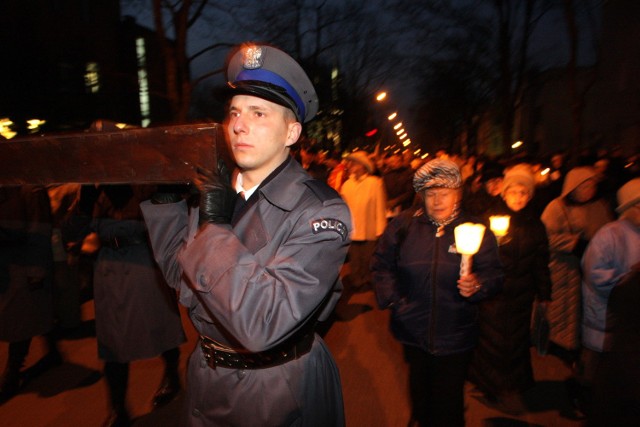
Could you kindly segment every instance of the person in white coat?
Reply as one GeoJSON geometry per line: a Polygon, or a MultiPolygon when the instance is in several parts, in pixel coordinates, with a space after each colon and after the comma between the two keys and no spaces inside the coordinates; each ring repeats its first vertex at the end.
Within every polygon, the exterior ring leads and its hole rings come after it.
{"type": "Polygon", "coordinates": [[[377,241],[384,231],[387,223],[386,212],[386,205],[387,199],[383,179],[375,175],[373,163],[364,151],[356,151],[346,157],[349,177],[341,189],[341,194],[349,208],[354,226],[351,236],[352,242],[348,253],[349,272],[344,279],[346,293],[372,289],[371,284],[371,273],[369,264],[374,252],[377,241]]]}

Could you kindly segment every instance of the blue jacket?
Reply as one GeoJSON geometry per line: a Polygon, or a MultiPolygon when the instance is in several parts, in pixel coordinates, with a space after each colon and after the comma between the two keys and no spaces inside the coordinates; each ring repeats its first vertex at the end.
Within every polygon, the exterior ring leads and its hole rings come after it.
{"type": "Polygon", "coordinates": [[[480,291],[468,298],[461,296],[457,288],[457,282],[459,278],[461,255],[455,250],[454,227],[465,222],[482,222],[463,213],[445,228],[442,237],[436,237],[436,228],[421,209],[414,213],[406,211],[390,222],[378,243],[371,265],[378,306],[391,309],[391,331],[400,342],[418,347],[434,355],[444,355],[460,353],[469,350],[475,346],[478,334],[478,302],[501,291],[503,273],[497,249],[496,239],[490,229],[486,230],[479,252],[473,256],[472,271],[482,285],[480,291]]]}
{"type": "Polygon", "coordinates": [[[584,346],[592,350],[600,352],[606,350],[605,344],[608,334],[606,322],[607,318],[607,306],[610,293],[624,275],[628,273],[634,264],[640,262],[640,228],[636,227],[627,219],[620,219],[603,226],[590,241],[582,259],[583,276],[582,287],[583,316],[582,321],[582,342],[584,346]]]}

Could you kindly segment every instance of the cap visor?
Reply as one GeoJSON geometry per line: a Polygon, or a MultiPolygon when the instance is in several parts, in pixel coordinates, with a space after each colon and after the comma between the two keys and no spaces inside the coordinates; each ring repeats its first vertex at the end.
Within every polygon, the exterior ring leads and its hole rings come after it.
{"type": "Polygon", "coordinates": [[[232,86],[228,85],[226,91],[220,93],[226,96],[225,101],[228,101],[232,96],[242,94],[255,96],[280,105],[293,111],[298,121],[302,121],[302,118],[298,116],[297,109],[293,100],[292,100],[282,91],[278,87],[271,85],[266,86],[261,84],[260,85],[252,84],[246,81],[232,86]]]}

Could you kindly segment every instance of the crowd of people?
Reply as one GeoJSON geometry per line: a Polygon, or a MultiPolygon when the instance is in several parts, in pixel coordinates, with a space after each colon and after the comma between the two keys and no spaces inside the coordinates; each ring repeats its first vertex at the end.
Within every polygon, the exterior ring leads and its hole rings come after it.
{"type": "MultiPolygon", "coordinates": [[[[601,360],[617,360],[627,367],[638,351],[610,352],[604,337],[621,328],[629,340],[632,309],[617,308],[629,318],[611,320],[608,295],[622,282],[630,290],[640,262],[640,231],[637,215],[640,193],[637,155],[626,158],[613,151],[586,152],[571,161],[562,151],[544,159],[521,155],[505,158],[462,157],[442,151],[424,161],[413,158],[408,151],[384,154],[355,151],[325,162],[320,152],[301,147],[299,155],[307,160],[308,170],[340,192],[351,211],[354,225],[353,239],[348,258],[350,268],[344,278],[346,299],[359,290],[374,288],[380,309],[391,309],[391,331],[403,345],[409,366],[414,425],[464,425],[461,384],[469,379],[483,395],[486,403],[509,414],[519,415],[528,411],[523,395],[535,385],[531,356],[532,346],[565,362],[573,374],[564,383],[577,417],[590,416],[590,425],[606,425],[606,418],[619,420],[620,425],[634,425],[640,420],[637,369],[623,375],[618,365],[614,374],[604,375],[601,360]],[[451,255],[453,227],[467,220],[485,224],[489,230],[492,216],[509,216],[508,234],[496,237],[495,256],[500,266],[499,286],[484,278],[482,296],[465,299],[455,295],[458,273],[451,270],[448,280],[439,276],[457,262],[438,258],[451,255]],[[444,322],[460,334],[471,333],[463,346],[437,350],[442,341],[438,332],[444,322]],[[467,328],[450,323],[450,318],[461,319],[461,312],[450,316],[451,302],[456,300],[471,307],[477,318],[467,328]],[[611,383],[625,385],[616,389],[619,403],[613,407],[601,387],[615,388],[611,383]],[[444,365],[456,354],[462,376],[444,365]],[[540,321],[549,333],[531,336],[540,321]],[[363,258],[371,257],[370,270],[363,268],[363,258]],[[380,216],[385,215],[387,226],[380,226],[380,216]],[[357,252],[365,245],[371,247],[364,254],[357,252]],[[438,209],[432,202],[441,197],[438,209]],[[434,246],[444,249],[434,255],[434,246]],[[426,178],[427,185],[417,184],[426,178]]],[[[486,264],[478,262],[473,274],[482,274],[486,264]]],[[[606,373],[615,368],[609,361],[606,373]]]]}
{"type": "Polygon", "coordinates": [[[549,165],[531,156],[492,159],[441,152],[425,159],[414,158],[410,151],[373,154],[363,150],[328,155],[308,142],[296,144],[319,107],[314,87],[300,66],[287,54],[271,46],[243,45],[231,52],[227,65],[229,111],[224,128],[238,169],[232,173],[221,159],[214,170],[200,169],[190,191],[172,186],[117,185],[57,187],[0,188],[0,340],[9,342],[9,356],[0,385],[0,403],[16,395],[24,381],[22,368],[33,336],[44,335],[50,345],[42,370],[63,362],[57,347],[55,336],[79,324],[78,256],[95,252],[92,275],[98,357],[103,360],[111,412],[105,426],[130,425],[126,399],[129,365],[133,360],[162,356],[166,369],[153,403],[163,407],[183,389],[178,376],[179,346],[185,339],[177,304],[185,305],[200,340],[189,358],[182,425],[341,426],[345,423],[339,370],[316,328],[356,292],[374,291],[379,308],[391,310],[390,330],[402,346],[409,369],[410,426],[465,426],[464,383],[470,380],[492,406],[515,415],[527,411],[522,395],[535,384],[531,353],[533,313],[541,313],[550,330],[543,350],[559,358],[574,370],[566,390],[592,426],[639,424],[638,321],[637,310],[640,264],[640,180],[636,162],[602,152],[569,160],[560,152],[551,157],[549,165]],[[469,262],[456,239],[456,228],[469,222],[486,226],[477,251],[469,262]],[[509,217],[509,229],[498,234],[490,225],[494,216],[509,217]]]}

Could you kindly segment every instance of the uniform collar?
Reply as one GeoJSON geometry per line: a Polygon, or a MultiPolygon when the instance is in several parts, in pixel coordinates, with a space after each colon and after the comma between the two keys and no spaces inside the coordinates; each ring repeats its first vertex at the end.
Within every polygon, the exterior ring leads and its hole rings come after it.
{"type": "Polygon", "coordinates": [[[285,161],[268,176],[259,186],[257,191],[265,197],[272,204],[286,211],[291,211],[296,205],[306,188],[303,182],[310,178],[307,173],[298,162],[289,156],[285,161]]]}

